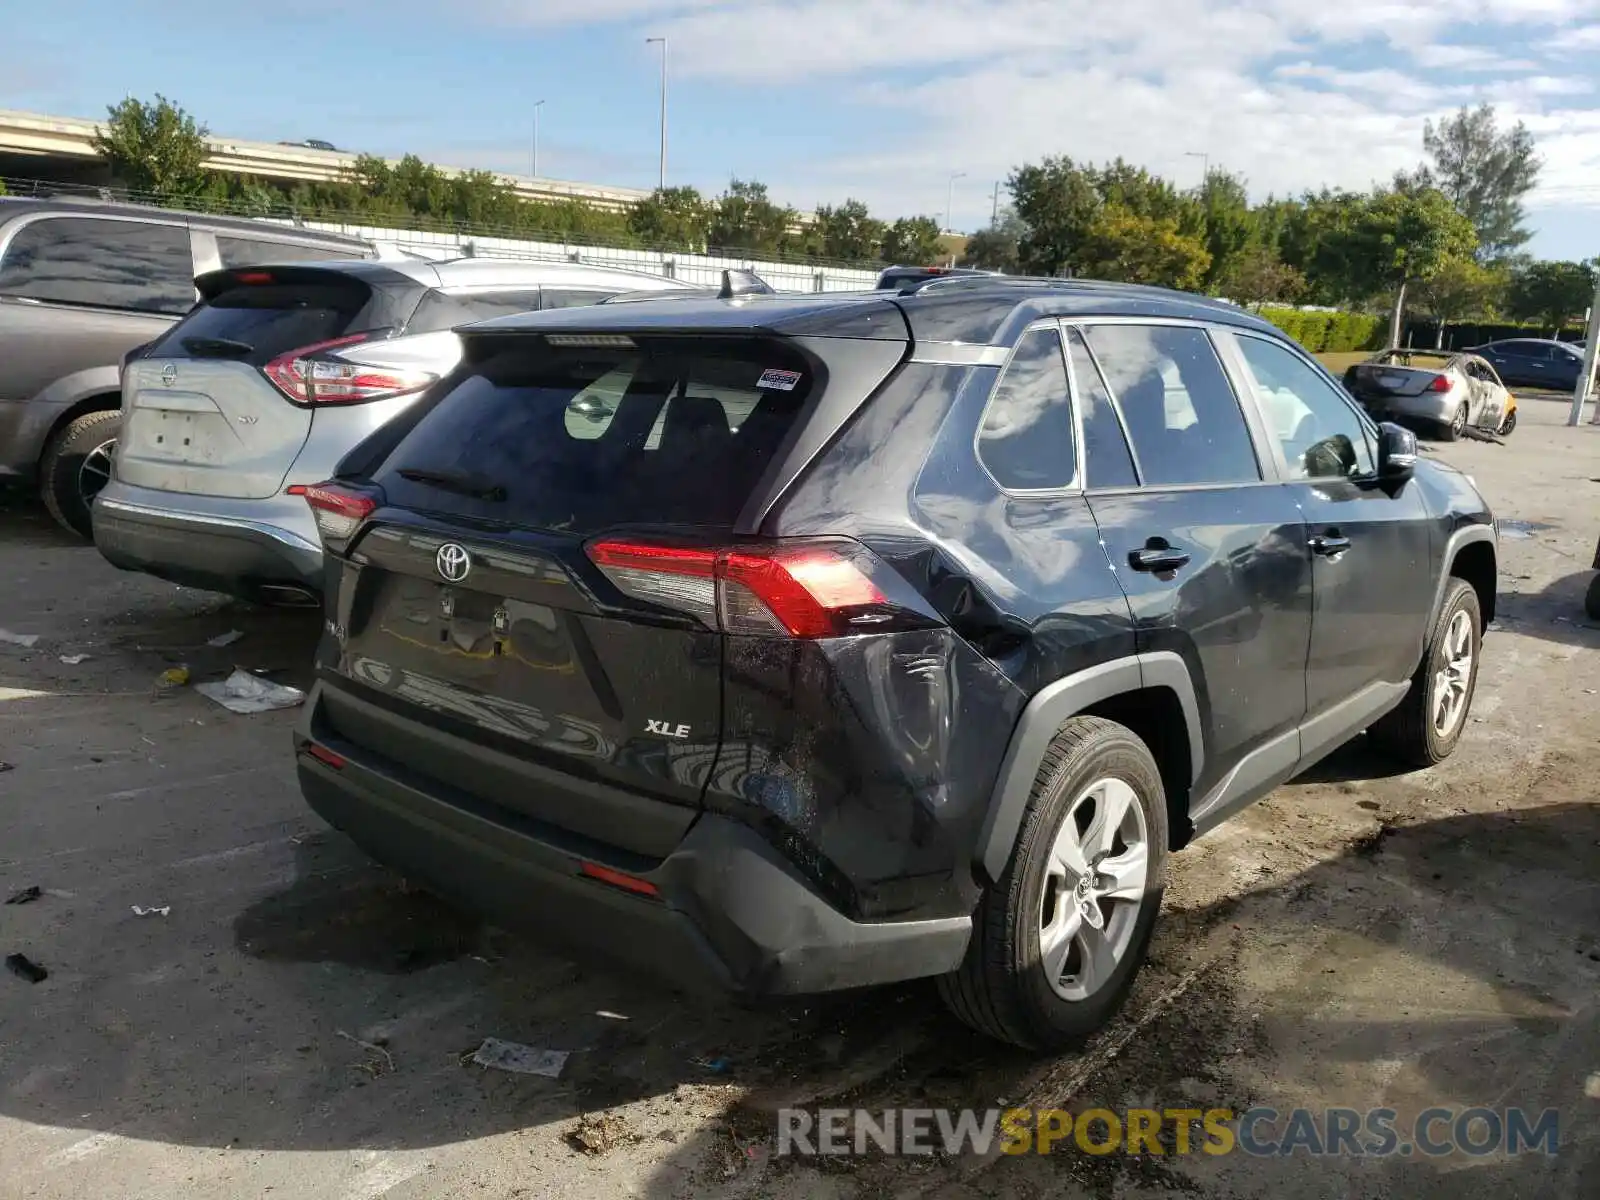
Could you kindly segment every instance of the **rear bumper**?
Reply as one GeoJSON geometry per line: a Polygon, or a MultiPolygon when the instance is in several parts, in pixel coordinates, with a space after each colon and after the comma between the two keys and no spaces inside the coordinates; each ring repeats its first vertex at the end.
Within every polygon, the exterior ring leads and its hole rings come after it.
{"type": "Polygon", "coordinates": [[[1444,424],[1452,422],[1461,401],[1444,394],[1429,393],[1421,396],[1384,396],[1380,398],[1362,398],[1361,402],[1371,416],[1378,420],[1396,418],[1444,424]]]}
{"type": "Polygon", "coordinates": [[[327,732],[318,715],[324,686],[317,684],[295,736],[300,784],[310,806],[374,857],[441,893],[509,926],[560,944],[575,954],[638,966],[688,986],[763,995],[821,992],[942,974],[959,966],[970,936],[970,917],[898,922],[853,922],[822,899],[753,829],[725,818],[703,814],[672,853],[655,863],[605,861],[602,850],[530,820],[393,774],[327,732]],[[660,890],[656,898],[637,895],[583,876],[579,867],[585,860],[648,880],[660,890]],[[337,768],[307,753],[313,743],[345,759],[337,768]]]}
{"type": "Polygon", "coordinates": [[[271,597],[270,588],[290,588],[314,594],[321,593],[323,558],[308,509],[297,496],[263,501],[218,500],[138,488],[114,480],[97,496],[93,511],[95,542],[103,557],[119,568],[147,573],[174,583],[256,599],[271,597]]]}

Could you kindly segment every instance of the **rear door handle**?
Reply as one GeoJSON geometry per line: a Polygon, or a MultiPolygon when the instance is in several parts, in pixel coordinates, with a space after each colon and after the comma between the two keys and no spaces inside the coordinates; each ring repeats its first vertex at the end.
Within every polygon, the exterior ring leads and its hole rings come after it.
{"type": "Polygon", "coordinates": [[[1175,571],[1189,563],[1191,557],[1188,552],[1167,546],[1156,547],[1149,546],[1129,553],[1129,566],[1138,571],[1155,573],[1175,571]]]}
{"type": "Polygon", "coordinates": [[[1310,541],[1310,546],[1314,553],[1327,557],[1336,557],[1351,549],[1351,540],[1347,537],[1333,534],[1314,536],[1310,541]]]}

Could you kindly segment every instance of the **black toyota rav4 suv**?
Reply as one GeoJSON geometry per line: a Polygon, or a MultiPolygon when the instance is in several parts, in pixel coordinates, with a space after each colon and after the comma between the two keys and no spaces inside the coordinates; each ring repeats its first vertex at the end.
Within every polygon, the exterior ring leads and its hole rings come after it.
{"type": "Polygon", "coordinates": [[[464,363],[408,412],[363,443],[309,496],[329,551],[326,623],[315,685],[296,736],[299,776],[311,806],[376,856],[437,891],[576,946],[751,993],[810,992],[934,975],[959,1016],[996,1037],[1039,1049],[1071,1044],[1107,1020],[1129,989],[1157,917],[1168,855],[1361,731],[1411,765],[1438,763],[1460,739],[1495,598],[1496,531],[1470,478],[1423,458],[1406,430],[1372,424],[1324,371],[1273,328],[1239,309],[1172,292],[1090,282],[977,278],[849,296],[660,299],[503,318],[466,328],[464,363]]]}

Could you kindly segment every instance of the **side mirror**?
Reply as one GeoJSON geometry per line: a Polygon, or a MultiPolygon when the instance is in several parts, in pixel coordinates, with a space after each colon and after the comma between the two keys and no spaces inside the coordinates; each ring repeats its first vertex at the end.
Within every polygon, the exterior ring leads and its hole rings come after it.
{"type": "Polygon", "coordinates": [[[1402,483],[1412,478],[1417,460],[1418,450],[1416,437],[1411,431],[1393,423],[1386,422],[1379,425],[1378,476],[1380,481],[1386,483],[1402,483]]]}

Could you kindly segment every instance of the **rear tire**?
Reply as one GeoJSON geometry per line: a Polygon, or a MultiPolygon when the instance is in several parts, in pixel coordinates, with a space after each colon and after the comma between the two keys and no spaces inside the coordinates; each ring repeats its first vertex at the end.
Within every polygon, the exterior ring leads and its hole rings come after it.
{"type": "Polygon", "coordinates": [[[1498,432],[1499,436],[1503,437],[1508,436],[1513,432],[1516,427],[1517,421],[1517,415],[1515,409],[1507,413],[1498,432]]]}
{"type": "Polygon", "coordinates": [[[1600,573],[1597,573],[1591,581],[1586,593],[1585,608],[1586,614],[1591,620],[1600,621],[1600,573]]]}
{"type": "Polygon", "coordinates": [[[1468,423],[1468,406],[1464,400],[1460,405],[1452,421],[1441,427],[1441,441],[1453,442],[1464,436],[1468,423]]]}
{"type": "Polygon", "coordinates": [[[1380,719],[1368,730],[1373,743],[1400,762],[1419,769],[1437,765],[1453,753],[1467,724],[1481,657],[1481,609],[1476,591],[1464,580],[1452,579],[1420,664],[1400,705],[1380,719]]]}
{"type": "Polygon", "coordinates": [[[94,497],[110,476],[111,456],[120,426],[120,411],[114,409],[86,413],[70,421],[52,436],[40,461],[40,494],[47,511],[62,526],[86,539],[93,539],[91,505],[94,497]]]}
{"type": "Polygon", "coordinates": [[[938,980],[942,998],[958,1018],[984,1034],[1028,1049],[1054,1051],[1075,1046],[1108,1022],[1120,1008],[1145,957],[1161,900],[1168,843],[1168,820],[1163,785],[1151,751],[1130,729],[1100,717],[1071,719],[1056,736],[1039,767],[1012,857],[1003,877],[985,893],[975,913],[973,935],[962,967],[938,980]]]}

